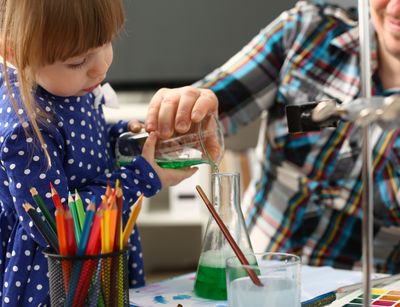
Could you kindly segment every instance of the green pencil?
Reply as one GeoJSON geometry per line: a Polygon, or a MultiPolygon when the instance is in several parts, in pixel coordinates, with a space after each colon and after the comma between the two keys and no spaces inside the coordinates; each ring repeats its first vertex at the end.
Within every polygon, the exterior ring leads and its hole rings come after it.
{"type": "Polygon", "coordinates": [[[36,189],[37,188],[32,187],[31,189],[30,187],[30,192],[35,202],[40,209],[48,223],[55,233],[57,233],[57,229],[56,224],[54,219],[50,213],[46,205],[41,197],[38,193],[36,189]]]}
{"type": "Polygon", "coordinates": [[[83,228],[85,217],[85,213],[82,200],[79,195],[77,189],[75,189],[75,203],[78,216],[79,220],[79,223],[82,230],[83,228]]]}
{"type": "Polygon", "coordinates": [[[74,224],[74,230],[75,238],[77,246],[79,246],[79,243],[81,235],[81,227],[79,221],[76,205],[70,192],[69,191],[68,201],[68,205],[72,215],[74,224]]]}

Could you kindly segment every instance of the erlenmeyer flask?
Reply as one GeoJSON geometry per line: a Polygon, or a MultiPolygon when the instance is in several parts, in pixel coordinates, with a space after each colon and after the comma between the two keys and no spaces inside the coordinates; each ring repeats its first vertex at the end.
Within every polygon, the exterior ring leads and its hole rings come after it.
{"type": "MultiPolygon", "coordinates": [[[[196,295],[205,298],[219,300],[227,300],[225,263],[227,258],[235,255],[231,247],[211,215],[208,222],[203,242],[202,250],[199,261],[194,288],[196,295]]],[[[243,215],[240,206],[240,177],[238,173],[213,173],[211,178],[212,182],[212,201],[215,208],[236,242],[245,254],[253,252],[247,231],[245,227],[243,215]]]]}

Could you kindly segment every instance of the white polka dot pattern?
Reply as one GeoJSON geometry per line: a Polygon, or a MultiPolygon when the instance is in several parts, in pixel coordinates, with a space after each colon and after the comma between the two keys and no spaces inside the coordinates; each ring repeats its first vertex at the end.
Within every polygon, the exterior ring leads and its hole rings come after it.
{"type": "MultiPolygon", "coordinates": [[[[11,105],[5,87],[0,85],[0,96],[3,100],[0,109],[0,256],[0,282],[4,286],[0,292],[0,305],[15,304],[23,306],[41,306],[50,305],[48,294],[47,262],[42,253],[46,243],[22,208],[22,202],[28,201],[34,204],[28,189],[35,187],[40,193],[50,210],[54,211],[49,185],[53,183],[64,202],[66,199],[68,190],[72,192],[77,189],[82,199],[91,199],[93,195],[99,201],[108,181],[114,185],[118,178],[124,188],[124,206],[127,210],[142,192],[148,197],[154,195],[161,187],[160,181],[149,164],[141,156],[122,170],[114,170],[113,145],[110,141],[110,136],[104,133],[108,130],[114,141],[119,133],[127,130],[127,122],[121,122],[107,128],[101,108],[94,109],[94,97],[91,93],[81,97],[60,98],[52,96],[39,87],[36,100],[41,104],[42,113],[50,114],[48,125],[40,127],[51,159],[51,167],[47,167],[45,154],[32,135],[26,134],[24,128],[29,128],[29,122],[26,118],[26,113],[21,108],[17,111],[24,121],[20,122],[11,105]]],[[[129,277],[131,285],[140,286],[144,284],[143,263],[138,232],[134,230],[129,241],[132,247],[129,252],[129,277]]],[[[123,215],[125,222],[129,216],[123,215]]]]}

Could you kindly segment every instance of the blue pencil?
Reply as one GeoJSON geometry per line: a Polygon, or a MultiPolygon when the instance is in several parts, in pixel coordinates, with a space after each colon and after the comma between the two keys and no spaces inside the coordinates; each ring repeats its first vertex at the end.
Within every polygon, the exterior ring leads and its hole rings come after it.
{"type": "MultiPolygon", "coordinates": [[[[95,204],[91,202],[88,206],[86,211],[84,223],[78,247],[77,256],[84,256],[86,248],[92,223],[94,215],[95,209],[95,204]]],[[[64,306],[72,306],[74,301],[74,297],[76,294],[76,289],[78,284],[83,263],[83,259],[82,261],[78,261],[74,263],[72,270],[70,282],[68,289],[69,289],[65,302],[64,306]]],[[[88,279],[92,277],[87,276],[88,279]]]]}

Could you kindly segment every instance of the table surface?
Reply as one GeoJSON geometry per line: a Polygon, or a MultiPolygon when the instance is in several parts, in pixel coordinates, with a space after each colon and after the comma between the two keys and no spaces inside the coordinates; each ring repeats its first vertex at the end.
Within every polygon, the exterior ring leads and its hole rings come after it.
{"type": "MultiPolygon", "coordinates": [[[[159,282],[137,289],[130,289],[129,293],[131,306],[149,307],[156,306],[172,306],[176,307],[180,304],[185,307],[191,306],[220,307],[228,307],[227,301],[219,301],[203,299],[196,296],[193,291],[193,287],[195,280],[195,272],[187,274],[183,275],[159,282]]],[[[343,286],[354,284],[362,281],[362,273],[357,271],[350,271],[334,269],[330,267],[316,267],[302,266],[301,281],[301,292],[302,302],[343,286]]],[[[377,278],[382,276],[382,274],[374,274],[371,278],[377,278]]],[[[339,306],[341,305],[333,304],[331,306],[339,306]]]]}

